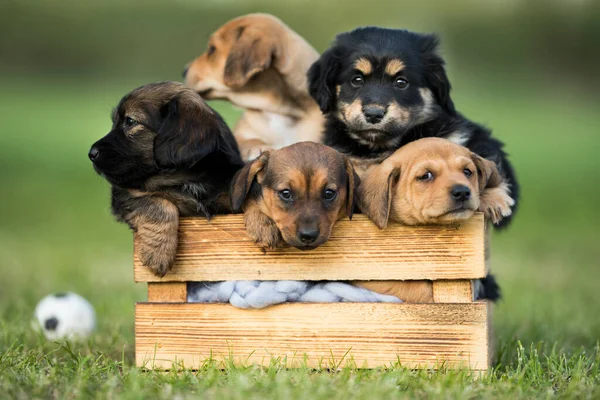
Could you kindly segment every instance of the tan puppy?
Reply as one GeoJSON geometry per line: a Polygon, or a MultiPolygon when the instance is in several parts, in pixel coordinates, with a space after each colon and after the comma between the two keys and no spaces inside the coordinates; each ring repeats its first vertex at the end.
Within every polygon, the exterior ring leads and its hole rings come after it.
{"type": "MultiPolygon", "coordinates": [[[[440,138],[426,138],[409,143],[398,150],[381,164],[370,169],[365,176],[359,189],[357,199],[359,207],[379,228],[384,229],[390,220],[408,225],[431,224],[448,224],[468,219],[477,211],[482,211],[487,218],[495,223],[511,215],[511,207],[514,203],[507,185],[503,180],[494,163],[479,156],[464,147],[440,138]]],[[[405,301],[433,301],[433,294],[431,282],[358,281],[354,284],[382,293],[394,295],[405,301]]]]}
{"type": "Polygon", "coordinates": [[[277,149],[301,141],[321,141],[324,118],[317,104],[308,93],[306,75],[309,67],[320,55],[304,39],[278,19],[268,14],[250,14],[229,21],[210,36],[207,51],[191,62],[184,71],[185,82],[207,99],[224,99],[246,110],[233,130],[244,160],[255,159],[265,149],[277,149]]]}
{"type": "Polygon", "coordinates": [[[261,247],[270,249],[281,246],[285,243],[302,250],[314,249],[327,241],[334,223],[345,216],[352,218],[355,188],[358,184],[358,178],[349,160],[334,149],[318,143],[302,142],[278,150],[266,151],[236,174],[232,184],[231,195],[233,210],[243,209],[246,227],[249,236],[261,247]]]}
{"type": "Polygon", "coordinates": [[[370,169],[366,174],[358,193],[358,203],[361,210],[381,229],[385,228],[389,219],[407,225],[430,224],[448,224],[470,218],[478,210],[484,212],[485,216],[495,224],[512,213],[510,207],[514,202],[510,195],[510,190],[500,175],[494,163],[479,156],[464,147],[445,139],[437,138],[425,138],[407,144],[398,150],[382,163],[370,169]]]}

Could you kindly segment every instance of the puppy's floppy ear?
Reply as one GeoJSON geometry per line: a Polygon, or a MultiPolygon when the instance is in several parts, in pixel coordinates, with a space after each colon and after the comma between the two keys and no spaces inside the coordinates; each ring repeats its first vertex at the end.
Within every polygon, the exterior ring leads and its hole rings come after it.
{"type": "Polygon", "coordinates": [[[308,75],[309,93],[315,100],[324,114],[334,109],[336,98],[335,84],[341,68],[339,57],[335,52],[335,47],[324,52],[319,59],[309,68],[308,75]]]}
{"type": "Polygon", "coordinates": [[[501,176],[495,163],[480,156],[472,152],[472,158],[477,168],[479,191],[481,193],[488,188],[494,188],[499,186],[502,184],[503,180],[502,176],[501,176]]]}
{"type": "Polygon", "coordinates": [[[260,30],[254,27],[239,27],[236,33],[237,39],[229,53],[224,70],[224,83],[231,88],[237,89],[243,87],[255,75],[269,68],[274,60],[279,56],[280,51],[275,40],[260,30]]]}
{"type": "Polygon", "coordinates": [[[356,202],[357,191],[360,183],[360,179],[358,175],[355,171],[352,162],[347,158],[345,158],[345,165],[346,173],[348,178],[347,197],[347,202],[346,206],[347,212],[347,216],[352,219],[356,202]]]}
{"type": "Polygon", "coordinates": [[[181,92],[161,107],[159,112],[163,122],[157,133],[154,142],[154,158],[158,167],[165,169],[183,169],[190,168],[207,155],[219,150],[223,151],[229,159],[233,161],[240,156],[236,147],[224,139],[224,135],[231,135],[229,129],[220,116],[206,105],[196,93],[181,92]]]}
{"type": "Polygon", "coordinates": [[[456,110],[453,102],[450,96],[451,86],[444,67],[445,63],[443,59],[438,53],[439,39],[436,35],[431,34],[429,35],[420,35],[420,49],[424,65],[426,86],[431,90],[438,104],[447,112],[452,115],[456,114],[456,110]]]}
{"type": "Polygon", "coordinates": [[[375,167],[364,176],[358,190],[358,201],[359,207],[380,229],[384,229],[387,225],[389,219],[393,194],[393,190],[400,177],[400,168],[391,166],[381,165],[375,167]]]}
{"type": "Polygon", "coordinates": [[[237,212],[241,210],[245,200],[249,192],[253,182],[259,172],[265,168],[268,162],[269,155],[270,155],[269,151],[264,151],[258,158],[244,166],[241,170],[237,172],[232,181],[230,190],[231,196],[232,210],[237,212]]]}

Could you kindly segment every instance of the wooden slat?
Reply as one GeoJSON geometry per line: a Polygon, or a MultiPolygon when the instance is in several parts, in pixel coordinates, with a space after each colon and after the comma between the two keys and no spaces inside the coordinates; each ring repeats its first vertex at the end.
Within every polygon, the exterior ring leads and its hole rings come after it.
{"type": "Polygon", "coordinates": [[[161,282],[159,283],[148,283],[148,302],[158,302],[179,303],[183,303],[187,302],[187,283],[183,282],[161,282]]]}
{"type": "Polygon", "coordinates": [[[433,281],[433,297],[435,303],[469,303],[473,301],[473,286],[471,280],[451,280],[447,281],[433,281]]]}
{"type": "Polygon", "coordinates": [[[488,364],[492,365],[496,363],[496,341],[494,329],[493,324],[493,303],[489,301],[486,301],[487,311],[487,331],[488,353],[488,364]]]}
{"type": "Polygon", "coordinates": [[[142,265],[138,256],[134,255],[134,278],[139,282],[180,281],[261,280],[357,280],[472,279],[485,277],[483,216],[478,214],[461,225],[408,227],[393,223],[385,230],[380,230],[363,215],[356,215],[353,220],[342,220],[337,223],[328,242],[314,250],[305,251],[289,248],[263,252],[246,235],[242,215],[217,216],[211,222],[204,219],[182,219],[180,223],[180,238],[178,253],[173,270],[163,278],[157,277],[142,265]]]}
{"type": "Polygon", "coordinates": [[[218,362],[231,359],[237,363],[268,365],[272,357],[286,358],[287,367],[306,365],[313,367],[341,367],[350,364],[360,367],[375,367],[389,365],[400,361],[402,365],[413,368],[464,367],[480,370],[488,369],[487,328],[487,306],[485,302],[476,302],[468,304],[396,304],[374,303],[284,304],[259,310],[241,310],[226,304],[160,304],[138,303],[136,307],[136,362],[139,367],[154,368],[199,368],[209,357],[218,362]]]}

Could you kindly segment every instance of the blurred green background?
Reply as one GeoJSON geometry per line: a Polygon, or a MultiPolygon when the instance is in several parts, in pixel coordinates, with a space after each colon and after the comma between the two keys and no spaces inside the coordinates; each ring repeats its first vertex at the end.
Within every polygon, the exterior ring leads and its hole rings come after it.
{"type": "MultiPolygon", "coordinates": [[[[493,235],[493,267],[505,296],[495,309],[495,328],[499,344],[545,342],[570,352],[581,346],[591,350],[600,338],[599,260],[600,128],[599,69],[600,5],[591,1],[553,1],[487,0],[381,2],[377,1],[222,1],[192,0],[166,1],[93,1],[39,0],[35,2],[3,0],[0,21],[0,327],[4,327],[3,346],[22,339],[36,302],[49,292],[70,290],[80,293],[95,305],[99,319],[100,341],[110,343],[108,354],[119,359],[124,348],[126,360],[133,359],[133,302],[145,300],[144,286],[132,283],[132,237],[126,226],[115,222],[109,212],[109,185],[94,173],[86,154],[91,144],[110,130],[109,113],[124,93],[150,81],[179,80],[184,64],[204,51],[209,34],[234,16],[257,11],[275,13],[322,52],[337,33],[366,24],[440,33],[457,107],[470,118],[494,128],[495,135],[505,143],[523,188],[521,207],[510,229],[493,235]]],[[[213,103],[232,125],[239,114],[225,102],[213,103]]],[[[511,363],[515,354],[505,350],[500,359],[511,363]]]]}

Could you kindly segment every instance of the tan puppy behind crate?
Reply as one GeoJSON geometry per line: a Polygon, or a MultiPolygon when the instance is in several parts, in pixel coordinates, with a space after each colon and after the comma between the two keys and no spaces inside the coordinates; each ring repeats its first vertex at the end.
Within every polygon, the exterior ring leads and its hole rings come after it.
{"type": "MultiPolygon", "coordinates": [[[[370,169],[364,177],[358,190],[357,200],[359,207],[380,229],[385,229],[389,220],[408,225],[447,224],[460,222],[472,217],[477,210],[483,212],[486,218],[496,224],[503,218],[510,216],[513,203],[508,185],[503,180],[494,163],[479,156],[464,147],[445,139],[437,138],[425,138],[407,144],[395,152],[381,164],[370,169]]],[[[355,281],[354,284],[380,293],[392,295],[409,302],[433,302],[432,282],[426,281],[355,281]]],[[[492,275],[478,282],[479,298],[497,299],[499,289],[492,275]]]]}
{"type": "Polygon", "coordinates": [[[244,159],[249,160],[257,158],[263,150],[280,148],[301,141],[321,142],[324,118],[317,104],[307,92],[307,72],[311,64],[319,58],[318,52],[299,35],[277,18],[267,14],[249,14],[229,21],[212,34],[205,52],[186,66],[184,76],[186,83],[207,99],[224,99],[245,110],[233,131],[244,159]]]}

